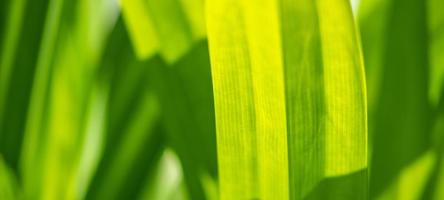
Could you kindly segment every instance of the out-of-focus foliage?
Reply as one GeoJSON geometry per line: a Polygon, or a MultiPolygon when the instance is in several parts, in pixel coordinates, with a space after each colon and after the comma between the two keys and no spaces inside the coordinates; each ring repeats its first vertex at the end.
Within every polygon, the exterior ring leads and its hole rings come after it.
{"type": "Polygon", "coordinates": [[[202,1],[131,1],[85,0],[77,1],[43,0],[35,1],[25,0],[13,1],[5,0],[1,6],[1,41],[0,134],[2,162],[1,167],[1,199],[25,198],[24,199],[168,199],[184,198],[202,199],[214,192],[217,174],[214,117],[209,59],[206,41],[200,41],[205,36],[204,19],[194,12],[204,13],[202,1]],[[157,37],[147,39],[158,40],[159,46],[148,55],[140,46],[149,45],[149,40],[140,40],[136,37],[147,30],[154,31],[157,37]],[[149,15],[153,20],[153,26],[143,30],[143,20],[132,14],[149,15]],[[177,16],[168,14],[172,9],[177,16]]]}
{"type": "Polygon", "coordinates": [[[444,51],[439,30],[444,24],[443,16],[440,11],[444,5],[442,1],[428,0],[390,0],[386,1],[372,0],[362,0],[359,15],[369,91],[369,129],[371,150],[370,179],[370,198],[375,199],[441,199],[442,183],[440,176],[443,172],[442,164],[444,133],[442,117],[444,113],[442,109],[444,92],[443,88],[444,51]]]}
{"type": "Polygon", "coordinates": [[[175,200],[228,199],[444,199],[444,32],[444,0],[361,0],[354,18],[349,0],[27,0],[1,0],[0,5],[0,200],[119,199],[175,200]]]}

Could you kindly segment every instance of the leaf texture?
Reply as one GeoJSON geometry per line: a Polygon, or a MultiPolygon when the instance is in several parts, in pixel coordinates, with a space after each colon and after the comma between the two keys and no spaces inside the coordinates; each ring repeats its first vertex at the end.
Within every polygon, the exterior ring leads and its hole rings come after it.
{"type": "MultiPolygon", "coordinates": [[[[247,1],[213,0],[207,3],[207,22],[214,89],[220,182],[220,194],[222,199],[289,199],[303,199],[323,178],[345,175],[367,169],[367,134],[365,89],[363,67],[359,43],[356,33],[350,7],[345,0],[325,1],[263,0],[259,3],[247,1]]],[[[367,178],[359,179],[356,184],[366,184],[367,178]]]]}

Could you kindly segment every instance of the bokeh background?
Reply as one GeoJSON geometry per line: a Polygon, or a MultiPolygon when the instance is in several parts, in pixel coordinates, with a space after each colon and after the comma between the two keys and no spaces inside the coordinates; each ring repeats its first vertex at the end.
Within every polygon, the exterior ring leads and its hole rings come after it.
{"type": "MultiPolygon", "coordinates": [[[[205,0],[1,0],[0,5],[0,199],[217,199],[219,195],[213,91],[205,18],[205,0]]],[[[370,199],[444,199],[444,13],[444,0],[362,0],[351,2],[362,44],[367,79],[369,136],[369,188],[368,195],[370,199]]]]}

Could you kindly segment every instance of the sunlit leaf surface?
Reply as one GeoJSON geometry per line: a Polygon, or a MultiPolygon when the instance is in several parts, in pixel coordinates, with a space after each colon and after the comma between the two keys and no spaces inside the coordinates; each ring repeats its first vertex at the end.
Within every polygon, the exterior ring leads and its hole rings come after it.
{"type": "MultiPolygon", "coordinates": [[[[359,43],[357,39],[350,8],[346,1],[273,1],[265,0],[258,4],[245,1],[232,1],[214,0],[208,2],[208,26],[214,86],[221,195],[222,199],[257,199],[287,198],[302,199],[325,177],[344,175],[367,168],[367,141],[365,91],[359,43]]],[[[367,179],[363,178],[355,183],[366,185],[367,179]]]]}

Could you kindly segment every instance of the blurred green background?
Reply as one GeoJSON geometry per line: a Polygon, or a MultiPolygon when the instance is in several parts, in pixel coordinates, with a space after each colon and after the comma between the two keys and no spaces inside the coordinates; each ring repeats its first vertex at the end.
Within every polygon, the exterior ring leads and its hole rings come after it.
{"type": "MultiPolygon", "coordinates": [[[[0,199],[218,199],[218,172],[213,92],[205,17],[205,0],[0,0],[0,199]]],[[[369,188],[368,195],[370,199],[444,199],[444,13],[444,0],[362,0],[352,2],[356,22],[359,28],[367,78],[369,138],[369,188]]]]}

